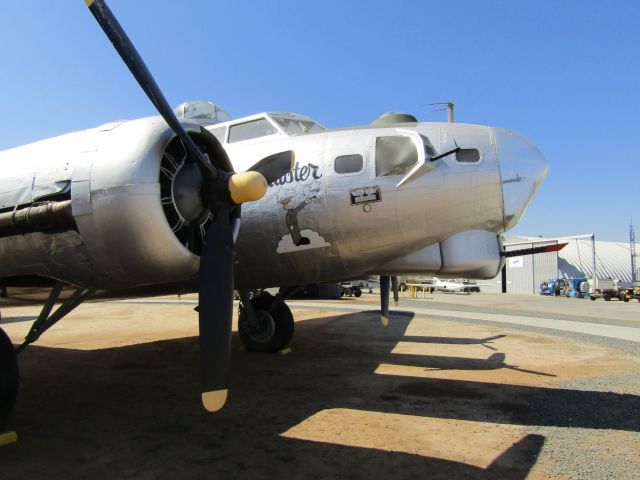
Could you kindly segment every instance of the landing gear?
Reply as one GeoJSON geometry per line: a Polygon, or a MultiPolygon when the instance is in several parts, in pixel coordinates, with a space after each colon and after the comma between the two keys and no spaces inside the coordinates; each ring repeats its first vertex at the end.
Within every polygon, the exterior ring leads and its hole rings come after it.
{"type": "Polygon", "coordinates": [[[0,432],[2,432],[7,423],[16,401],[18,390],[18,371],[17,354],[11,341],[4,331],[0,327],[0,432]]]}
{"type": "Polygon", "coordinates": [[[241,339],[246,349],[250,351],[265,352],[276,352],[287,347],[294,333],[294,322],[292,312],[280,297],[274,297],[266,292],[250,298],[247,292],[240,292],[242,300],[239,316],[238,327],[241,339]]]}
{"type": "MultiPolygon", "coordinates": [[[[74,292],[60,304],[56,310],[52,313],[53,308],[59,300],[64,287],[63,282],[57,282],[54,286],[38,317],[34,322],[22,344],[15,349],[7,334],[0,328],[0,433],[5,428],[17,398],[19,383],[17,355],[29,345],[37,340],[41,335],[93,294],[93,291],[79,287],[75,288],[74,292]]],[[[0,293],[6,295],[6,290],[0,293]]]]}

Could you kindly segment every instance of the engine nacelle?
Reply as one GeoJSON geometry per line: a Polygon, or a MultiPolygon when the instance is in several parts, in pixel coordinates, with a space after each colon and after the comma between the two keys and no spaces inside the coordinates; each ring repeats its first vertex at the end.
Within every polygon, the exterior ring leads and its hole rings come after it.
{"type": "Polygon", "coordinates": [[[458,233],[440,242],[402,257],[395,259],[381,267],[377,273],[384,274],[421,274],[442,275],[454,277],[485,279],[494,278],[502,267],[504,260],[501,255],[502,245],[499,235],[493,232],[477,230],[458,233]]]}
{"type": "MultiPolygon", "coordinates": [[[[52,233],[37,232],[0,239],[0,251],[11,241],[12,260],[0,266],[0,277],[6,277],[47,272],[50,276],[91,289],[136,287],[151,284],[180,282],[198,276],[198,256],[193,253],[195,242],[185,242],[184,222],[176,210],[172,192],[172,181],[180,167],[182,147],[174,133],[160,117],[151,117],[109,125],[52,139],[3,152],[7,162],[29,162],[41,166],[45,157],[49,171],[65,172],[52,180],[60,191],[54,194],[59,195],[63,185],[70,192],[72,211],[78,229],[52,233]],[[69,257],[78,259],[77,264],[69,266],[69,257]]],[[[200,126],[185,123],[186,130],[198,141],[200,126]]],[[[42,170],[34,167],[31,172],[42,170]]]]}

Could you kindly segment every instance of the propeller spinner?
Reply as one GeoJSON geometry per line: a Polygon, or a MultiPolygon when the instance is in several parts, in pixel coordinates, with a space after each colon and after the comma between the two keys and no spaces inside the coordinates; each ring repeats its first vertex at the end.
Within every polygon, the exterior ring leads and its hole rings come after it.
{"type": "Polygon", "coordinates": [[[204,207],[208,208],[214,215],[214,221],[206,228],[200,260],[199,279],[199,318],[202,385],[202,403],[209,412],[221,409],[227,399],[234,283],[233,274],[233,235],[232,220],[239,219],[239,204],[257,200],[263,197],[270,183],[279,178],[291,169],[294,163],[294,152],[282,152],[263,159],[246,172],[235,173],[225,150],[216,138],[206,130],[201,128],[202,136],[205,140],[205,154],[194,142],[175,115],[154,79],[130,40],[109,8],[103,0],[84,0],[87,6],[129,69],[160,114],[182,142],[187,152],[185,164],[196,163],[201,179],[197,188],[204,207]]]}

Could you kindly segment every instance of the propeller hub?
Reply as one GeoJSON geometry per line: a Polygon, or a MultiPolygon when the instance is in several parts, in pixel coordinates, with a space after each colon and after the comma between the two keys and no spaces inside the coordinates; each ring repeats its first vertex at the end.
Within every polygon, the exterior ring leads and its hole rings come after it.
{"type": "Polygon", "coordinates": [[[233,175],[229,178],[228,185],[231,198],[236,204],[260,200],[265,195],[268,187],[265,177],[260,173],[256,171],[247,171],[233,175]]]}

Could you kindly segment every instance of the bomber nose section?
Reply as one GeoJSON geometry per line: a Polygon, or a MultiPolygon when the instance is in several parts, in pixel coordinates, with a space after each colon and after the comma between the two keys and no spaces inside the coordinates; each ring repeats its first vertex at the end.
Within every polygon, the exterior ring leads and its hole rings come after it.
{"type": "Polygon", "coordinates": [[[504,225],[505,231],[514,227],[523,215],[548,171],[548,164],[542,153],[526,138],[509,130],[494,128],[501,177],[504,211],[504,225]]]}

